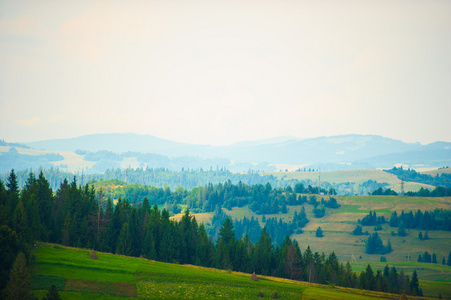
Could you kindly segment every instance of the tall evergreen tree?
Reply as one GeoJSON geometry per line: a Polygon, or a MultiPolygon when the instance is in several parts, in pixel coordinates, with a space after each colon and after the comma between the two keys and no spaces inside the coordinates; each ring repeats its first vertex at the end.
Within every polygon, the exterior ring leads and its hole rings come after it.
{"type": "Polygon", "coordinates": [[[11,299],[24,300],[31,299],[30,287],[31,281],[31,276],[27,267],[25,255],[21,251],[14,262],[13,267],[11,271],[9,280],[5,291],[6,295],[6,299],[11,299]]]}
{"type": "Polygon", "coordinates": [[[365,283],[366,289],[371,290],[375,290],[375,280],[373,271],[369,263],[365,271],[365,283]]]}
{"type": "MultiPolygon", "coordinates": [[[[14,169],[12,169],[9,176],[7,180],[8,180],[6,185],[7,189],[7,200],[6,207],[7,215],[12,216],[14,213],[19,202],[19,187],[14,169]]],[[[11,223],[8,225],[12,225],[11,223]]]]}
{"type": "Polygon", "coordinates": [[[52,225],[52,208],[54,204],[53,190],[51,189],[50,184],[44,176],[42,170],[38,176],[37,183],[38,208],[40,219],[45,231],[43,234],[44,241],[48,241],[50,237],[50,232],[52,225]]]}
{"type": "Polygon", "coordinates": [[[44,298],[41,300],[61,300],[60,296],[59,295],[58,291],[55,285],[52,285],[51,287],[44,298]]]}
{"type": "Polygon", "coordinates": [[[19,201],[19,203],[16,207],[12,220],[12,225],[13,225],[12,229],[17,233],[19,240],[23,243],[28,243],[30,240],[30,229],[27,216],[24,205],[22,201],[19,201]]]}
{"type": "Polygon", "coordinates": [[[133,247],[133,243],[132,234],[131,234],[129,225],[126,221],[123,225],[119,235],[117,247],[116,252],[118,254],[122,254],[128,256],[132,254],[133,247]]]}
{"type": "Polygon", "coordinates": [[[204,224],[202,222],[199,227],[198,232],[199,237],[198,239],[199,241],[196,248],[196,264],[208,267],[210,267],[212,263],[213,254],[214,248],[213,250],[213,245],[207,235],[204,224]]]}
{"type": "Polygon", "coordinates": [[[415,269],[413,273],[412,278],[410,282],[410,290],[413,296],[414,295],[419,295],[419,283],[417,274],[416,269],[415,269]]]}
{"type": "Polygon", "coordinates": [[[318,227],[316,231],[316,237],[323,237],[324,236],[322,231],[321,227],[318,227]]]}
{"type": "Polygon", "coordinates": [[[153,260],[157,260],[157,255],[155,245],[155,240],[153,234],[154,230],[153,232],[152,224],[148,221],[146,225],[145,232],[145,236],[144,240],[142,244],[142,253],[143,257],[153,260]]]}
{"type": "MultiPolygon", "coordinates": [[[[8,280],[11,268],[14,261],[18,253],[19,249],[19,243],[17,235],[15,231],[14,231],[6,225],[2,225],[0,228],[0,291],[4,289],[8,280]]],[[[5,298],[1,296],[1,292],[0,294],[0,298],[5,298]]]]}

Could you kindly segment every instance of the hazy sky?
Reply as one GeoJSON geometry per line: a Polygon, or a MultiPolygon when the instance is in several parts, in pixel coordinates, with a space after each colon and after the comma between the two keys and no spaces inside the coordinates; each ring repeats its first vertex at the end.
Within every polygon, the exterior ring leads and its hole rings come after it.
{"type": "Polygon", "coordinates": [[[253,140],[278,136],[316,137],[354,133],[381,135],[409,142],[451,141],[451,1],[245,1],[43,1],[0,1],[0,139],[16,142],[71,137],[94,133],[125,132],[148,134],[183,142],[222,145],[242,140],[253,140]]]}

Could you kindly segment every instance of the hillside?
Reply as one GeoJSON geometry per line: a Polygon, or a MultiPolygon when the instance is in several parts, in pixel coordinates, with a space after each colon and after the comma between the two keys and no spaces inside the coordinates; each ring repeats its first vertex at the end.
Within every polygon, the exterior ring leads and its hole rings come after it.
{"type": "MultiPolygon", "coordinates": [[[[297,240],[303,249],[309,244],[313,251],[323,251],[327,253],[334,251],[341,261],[353,261],[352,254],[356,258],[356,262],[368,262],[375,263],[380,261],[381,255],[373,254],[367,254],[365,250],[367,235],[356,236],[351,234],[356,227],[359,219],[363,219],[370,211],[376,212],[378,216],[383,216],[388,220],[395,211],[400,215],[402,211],[406,212],[419,210],[424,211],[433,211],[437,209],[451,210],[451,198],[429,198],[394,196],[337,196],[338,202],[342,207],[335,209],[327,209],[325,217],[315,218],[312,205],[307,204],[295,206],[287,206],[288,213],[266,214],[264,219],[274,218],[288,222],[292,220],[295,213],[299,214],[304,207],[309,221],[303,229],[303,233],[293,233],[289,237],[297,240]],[[315,232],[320,225],[324,234],[324,238],[317,238],[315,232]]],[[[385,244],[390,239],[394,251],[384,255],[389,263],[394,262],[416,262],[418,256],[426,251],[437,254],[437,262],[441,262],[443,257],[447,259],[451,246],[451,235],[450,231],[432,230],[428,232],[430,239],[426,240],[419,240],[418,235],[421,231],[424,235],[425,230],[413,229],[407,230],[407,236],[402,237],[397,234],[398,229],[390,226],[386,222],[378,232],[385,244]],[[410,259],[405,258],[410,254],[410,259]]],[[[262,215],[256,214],[246,206],[229,209],[223,208],[224,212],[233,219],[242,220],[244,217],[258,219],[261,227],[266,225],[262,215]]],[[[424,279],[431,280],[451,280],[451,268],[446,268],[446,272],[429,277],[422,273],[424,266],[419,271],[424,279]]],[[[200,213],[195,215],[199,223],[207,224],[212,222],[213,213],[200,213]]],[[[371,234],[375,233],[374,226],[363,226],[363,232],[367,231],[371,234]]],[[[182,213],[173,217],[180,220],[182,213]]],[[[428,266],[438,266],[433,263],[428,266]]]]}
{"type": "Polygon", "coordinates": [[[436,170],[425,171],[420,173],[429,175],[434,176],[438,175],[439,177],[442,174],[450,174],[451,172],[451,168],[447,167],[448,168],[434,169],[436,170]]]}
{"type": "MultiPolygon", "coordinates": [[[[32,286],[35,295],[42,297],[51,284],[56,284],[62,299],[73,299],[82,297],[86,299],[215,299],[255,299],[260,291],[266,299],[272,298],[275,292],[282,299],[399,299],[397,295],[329,286],[325,286],[265,276],[258,276],[258,282],[249,280],[250,274],[223,271],[186,265],[180,265],[157,262],[149,260],[97,252],[98,260],[89,259],[90,250],[72,248],[40,243],[34,252],[36,258],[33,268],[33,279],[32,286]]],[[[417,298],[408,296],[410,300],[417,298]]]]}

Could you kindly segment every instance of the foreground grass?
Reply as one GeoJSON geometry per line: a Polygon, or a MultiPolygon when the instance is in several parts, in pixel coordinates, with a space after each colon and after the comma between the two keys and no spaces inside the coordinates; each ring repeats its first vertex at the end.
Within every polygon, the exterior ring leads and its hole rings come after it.
{"type": "Polygon", "coordinates": [[[360,290],[318,285],[277,278],[260,276],[258,282],[249,281],[249,274],[217,270],[193,266],[170,264],[104,253],[98,253],[99,260],[89,259],[90,250],[78,249],[46,244],[39,244],[35,252],[36,259],[33,268],[33,287],[35,295],[42,297],[49,285],[55,284],[60,291],[61,299],[211,299],[258,299],[257,295],[260,291],[266,299],[272,298],[275,292],[283,299],[398,299],[400,296],[360,290]]]}

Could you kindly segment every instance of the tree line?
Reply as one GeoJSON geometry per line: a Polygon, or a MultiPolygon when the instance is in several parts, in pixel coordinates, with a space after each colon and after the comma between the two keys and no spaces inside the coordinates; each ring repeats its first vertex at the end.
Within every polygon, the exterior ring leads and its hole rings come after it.
{"type": "MultiPolygon", "coordinates": [[[[345,266],[333,252],[327,256],[323,253],[314,252],[308,247],[303,253],[298,243],[287,235],[279,245],[274,245],[266,227],[263,228],[257,241],[253,243],[247,234],[242,237],[236,238],[233,222],[230,218],[226,218],[219,229],[217,238],[213,240],[207,233],[205,226],[198,223],[188,208],[180,220],[171,219],[169,211],[165,208],[160,211],[157,205],[151,206],[147,198],[137,205],[131,205],[127,199],[119,199],[115,205],[110,198],[105,199],[102,190],[96,190],[88,185],[78,187],[76,177],[72,182],[64,181],[54,194],[42,172],[37,177],[31,172],[23,189],[19,190],[14,170],[10,172],[6,186],[0,180],[0,235],[1,283],[7,282],[12,262],[16,256],[23,252],[29,261],[29,247],[36,240],[138,257],[143,257],[160,261],[184,264],[191,264],[222,269],[261,274],[325,284],[333,284],[343,286],[391,292],[377,275],[368,271],[357,276],[348,262],[345,266]]],[[[406,274],[400,277],[405,285],[397,287],[396,292],[409,294],[418,292],[415,273],[411,280],[406,274]]]]}
{"type": "Polygon", "coordinates": [[[408,168],[406,171],[403,167],[393,167],[392,169],[384,170],[385,172],[393,174],[397,176],[401,180],[412,182],[417,182],[430,185],[437,186],[447,187],[450,182],[451,184],[451,173],[443,173],[439,175],[433,176],[428,174],[424,174],[417,172],[413,169],[408,168]]]}

